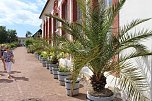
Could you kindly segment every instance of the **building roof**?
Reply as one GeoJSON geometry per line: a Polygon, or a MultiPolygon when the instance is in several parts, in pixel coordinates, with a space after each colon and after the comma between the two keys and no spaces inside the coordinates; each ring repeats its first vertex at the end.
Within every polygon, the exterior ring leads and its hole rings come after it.
{"type": "Polygon", "coordinates": [[[42,30],[40,29],[36,32],[38,32],[42,33],[42,30]]]}
{"type": "Polygon", "coordinates": [[[40,28],[32,37],[36,36],[38,34],[42,34],[42,30],[40,28]]]}
{"type": "Polygon", "coordinates": [[[43,13],[49,3],[50,0],[47,0],[47,1],[39,17],[41,19],[43,13]]]}

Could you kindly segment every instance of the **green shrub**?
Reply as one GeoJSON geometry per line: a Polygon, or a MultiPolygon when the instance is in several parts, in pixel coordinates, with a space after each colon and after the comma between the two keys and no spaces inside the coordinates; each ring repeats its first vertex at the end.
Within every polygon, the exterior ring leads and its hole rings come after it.
{"type": "Polygon", "coordinates": [[[53,64],[57,64],[59,62],[57,57],[55,56],[53,56],[51,60],[52,65],[53,64]]]}
{"type": "Polygon", "coordinates": [[[70,72],[70,68],[61,66],[59,68],[59,72],[70,72]]]}
{"type": "Polygon", "coordinates": [[[33,44],[34,40],[30,38],[31,39],[27,39],[25,42],[26,47],[28,47],[28,46],[33,44]]]}
{"type": "Polygon", "coordinates": [[[48,57],[48,55],[46,51],[42,51],[41,53],[41,57],[43,57],[45,59],[49,58],[48,57]]]}

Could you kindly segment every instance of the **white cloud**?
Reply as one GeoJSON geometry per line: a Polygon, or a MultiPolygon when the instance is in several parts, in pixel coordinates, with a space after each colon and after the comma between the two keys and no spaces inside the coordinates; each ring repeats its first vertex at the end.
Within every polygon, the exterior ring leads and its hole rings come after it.
{"type": "Polygon", "coordinates": [[[22,0],[0,0],[0,25],[6,25],[6,23],[11,25],[16,24],[27,24],[31,25],[38,26],[40,25],[41,21],[39,18],[39,16],[41,11],[42,10],[38,8],[43,8],[43,7],[46,2],[46,0],[37,0],[34,2],[26,2],[26,0],[25,1],[25,2],[22,0]]]}
{"type": "Polygon", "coordinates": [[[48,1],[47,0],[37,0],[37,4],[41,6],[45,4],[43,3],[48,1]]]}

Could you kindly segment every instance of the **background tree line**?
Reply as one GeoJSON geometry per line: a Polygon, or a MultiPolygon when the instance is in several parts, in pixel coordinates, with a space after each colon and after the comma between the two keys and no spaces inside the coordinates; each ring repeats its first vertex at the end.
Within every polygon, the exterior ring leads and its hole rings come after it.
{"type": "Polygon", "coordinates": [[[0,26],[0,44],[5,43],[9,43],[18,41],[17,33],[16,30],[8,29],[7,31],[5,26],[0,26]]]}

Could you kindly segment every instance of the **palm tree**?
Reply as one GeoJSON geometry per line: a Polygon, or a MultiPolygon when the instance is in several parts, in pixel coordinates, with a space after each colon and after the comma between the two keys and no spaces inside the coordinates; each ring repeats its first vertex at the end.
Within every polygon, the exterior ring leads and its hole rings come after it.
{"type": "Polygon", "coordinates": [[[88,65],[94,74],[90,77],[93,93],[102,93],[105,89],[106,82],[106,78],[103,73],[107,71],[110,73],[118,73],[120,88],[123,90],[125,90],[131,100],[132,101],[144,101],[147,99],[142,91],[147,90],[148,84],[144,75],[142,75],[142,71],[133,65],[132,59],[145,56],[152,55],[144,45],[140,43],[143,40],[148,38],[152,35],[152,31],[144,30],[143,29],[139,31],[132,32],[132,29],[138,25],[151,19],[140,19],[134,20],[130,23],[120,28],[118,33],[113,33],[113,28],[112,26],[115,18],[124,4],[126,0],[121,0],[116,4],[109,7],[105,7],[103,0],[96,0],[98,3],[93,9],[88,0],[85,2],[81,0],[76,0],[80,7],[83,17],[82,23],[74,22],[69,22],[59,17],[50,15],[50,16],[59,21],[63,24],[60,28],[69,34],[73,36],[73,42],[70,41],[64,37],[59,38],[63,43],[63,50],[68,52],[74,56],[74,67],[75,74],[74,72],[75,78],[81,69],[84,65],[88,65]],[[129,49],[131,51],[126,53],[129,49]]]}
{"type": "Polygon", "coordinates": [[[33,34],[29,31],[27,31],[25,36],[27,37],[31,37],[32,35],[33,34]]]}

